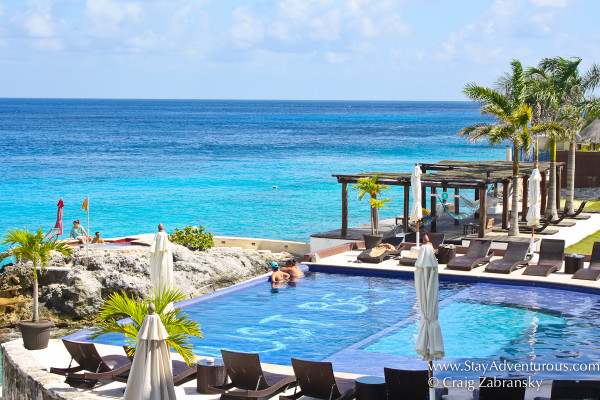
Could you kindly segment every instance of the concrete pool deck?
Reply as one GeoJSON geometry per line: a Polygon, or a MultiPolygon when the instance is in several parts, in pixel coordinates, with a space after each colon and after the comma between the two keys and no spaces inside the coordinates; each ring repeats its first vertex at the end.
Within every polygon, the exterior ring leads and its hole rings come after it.
{"type": "MultiPolygon", "coordinates": [[[[51,340],[48,349],[31,351],[25,350],[20,339],[2,344],[5,354],[4,358],[11,364],[8,369],[12,369],[13,365],[18,365],[18,372],[22,379],[30,378],[30,383],[25,384],[22,380],[17,388],[13,387],[11,393],[15,394],[14,390],[26,390],[29,398],[58,400],[62,399],[101,400],[122,398],[126,384],[107,380],[100,381],[97,387],[92,390],[76,389],[64,383],[64,377],[49,372],[50,367],[65,367],[69,365],[70,357],[60,340],[51,340]],[[45,395],[40,394],[43,389],[45,395]]],[[[220,395],[205,395],[196,392],[196,380],[194,379],[176,388],[177,399],[218,400],[220,395]]],[[[461,387],[450,387],[448,396],[444,396],[444,400],[463,400],[472,399],[472,393],[469,389],[461,387]]],[[[527,388],[526,399],[532,399],[537,396],[549,396],[551,381],[544,381],[539,390],[532,388],[527,388]]],[[[288,366],[262,364],[265,371],[283,374],[293,374],[292,368],[288,366]]],[[[97,349],[101,355],[116,354],[124,354],[122,347],[98,344],[97,349]]],[[[337,378],[353,380],[363,375],[344,373],[336,373],[337,378]]],[[[4,399],[20,399],[25,397],[15,397],[5,392],[4,399]]],[[[181,359],[178,354],[172,352],[172,358],[181,359]]],[[[292,394],[295,389],[290,389],[284,394],[292,394]]],[[[277,395],[272,399],[279,399],[277,395]]],[[[22,396],[25,392],[19,392],[22,396]]],[[[199,357],[200,361],[204,357],[199,357]]]]}

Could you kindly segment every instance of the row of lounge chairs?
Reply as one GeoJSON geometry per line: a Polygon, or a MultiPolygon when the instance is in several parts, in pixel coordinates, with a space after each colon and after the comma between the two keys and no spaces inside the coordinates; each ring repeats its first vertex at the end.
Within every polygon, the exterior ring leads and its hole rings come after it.
{"type": "MultiPolygon", "coordinates": [[[[509,242],[502,258],[491,261],[495,253],[491,250],[492,240],[471,239],[465,255],[457,256],[448,262],[447,268],[453,270],[469,271],[486,264],[485,272],[494,273],[510,274],[518,268],[525,267],[522,275],[539,276],[547,276],[562,269],[565,252],[565,241],[561,239],[553,239],[545,238],[541,240],[538,264],[530,264],[533,254],[528,254],[529,242],[509,242]]],[[[388,250],[375,256],[371,255],[371,250],[365,250],[358,255],[357,260],[368,263],[379,263],[390,257],[399,257],[405,248],[402,238],[392,237],[383,240],[393,246],[395,250],[388,250]]],[[[593,280],[600,280],[600,242],[595,242],[593,248],[589,268],[585,268],[578,271],[573,275],[572,279],[593,280]]],[[[434,248],[438,248],[444,241],[445,235],[441,233],[427,233],[428,237],[434,248]]],[[[416,254],[409,254],[400,257],[400,265],[414,266],[416,260],[416,254]]],[[[410,237],[406,241],[415,240],[410,237]]]]}
{"type": "MultiPolygon", "coordinates": [[[[70,355],[71,359],[67,368],[51,367],[50,372],[66,376],[66,382],[73,386],[83,388],[92,388],[97,384],[99,380],[110,379],[123,382],[127,382],[129,371],[132,365],[133,360],[131,356],[120,355],[114,354],[106,356],[101,356],[98,352],[94,343],[73,341],[63,339],[63,343],[70,355]],[[73,361],[77,362],[77,366],[72,366],[73,361]]],[[[197,366],[189,367],[185,362],[177,360],[172,360],[172,364],[174,380],[174,385],[180,385],[195,378],[197,366]]]]}
{"type": "MultiPolygon", "coordinates": [[[[306,397],[325,400],[347,400],[356,398],[355,380],[351,379],[335,378],[331,362],[320,362],[292,359],[293,375],[270,373],[262,369],[258,353],[243,353],[221,350],[226,372],[226,378],[222,385],[209,386],[212,392],[220,395],[220,400],[237,400],[266,399],[294,388],[293,394],[279,396],[279,400],[294,400],[306,397]]],[[[131,365],[128,357],[117,355],[103,357],[99,355],[94,344],[63,340],[67,349],[78,366],[65,368],[52,368],[51,372],[66,375],[69,383],[89,382],[108,378],[126,382],[127,373],[131,365]]],[[[429,372],[425,370],[404,370],[384,368],[387,399],[431,400],[429,393],[429,372]]],[[[502,379],[481,377],[480,389],[474,391],[473,398],[483,400],[487,399],[520,400],[524,399],[526,387],[526,379],[502,379]],[[486,382],[491,379],[498,381],[506,381],[501,384],[490,385],[486,382]]],[[[552,385],[550,400],[557,399],[600,399],[600,381],[573,381],[555,380],[552,385]]],[[[186,367],[184,373],[174,372],[174,383],[178,385],[196,377],[196,367],[186,367]]],[[[435,400],[439,400],[448,393],[448,388],[435,388],[435,400]]],[[[537,396],[537,400],[548,400],[537,396]]]]}

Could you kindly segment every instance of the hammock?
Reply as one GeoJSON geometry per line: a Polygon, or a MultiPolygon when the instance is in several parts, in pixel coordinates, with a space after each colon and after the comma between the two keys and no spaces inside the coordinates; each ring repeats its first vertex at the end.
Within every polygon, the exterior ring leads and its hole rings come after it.
{"type": "MultiPolygon", "coordinates": [[[[470,217],[478,211],[480,207],[480,202],[475,200],[471,201],[466,197],[467,195],[463,189],[459,189],[459,198],[464,204],[466,208],[461,207],[461,212],[458,214],[449,210],[448,209],[441,198],[441,194],[437,194],[443,209],[448,215],[454,219],[458,220],[462,220],[470,217]]],[[[488,204],[492,205],[496,205],[498,202],[498,200],[489,195],[493,187],[494,186],[490,185],[486,193],[488,204]]]]}

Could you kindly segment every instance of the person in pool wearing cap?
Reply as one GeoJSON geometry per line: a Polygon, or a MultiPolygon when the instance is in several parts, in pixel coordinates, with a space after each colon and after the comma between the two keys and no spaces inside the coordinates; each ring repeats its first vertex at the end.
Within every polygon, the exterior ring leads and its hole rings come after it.
{"type": "Polygon", "coordinates": [[[289,280],[290,276],[288,273],[283,272],[279,270],[279,264],[276,262],[272,262],[270,265],[272,272],[270,279],[272,286],[278,284],[284,283],[289,280]]]}

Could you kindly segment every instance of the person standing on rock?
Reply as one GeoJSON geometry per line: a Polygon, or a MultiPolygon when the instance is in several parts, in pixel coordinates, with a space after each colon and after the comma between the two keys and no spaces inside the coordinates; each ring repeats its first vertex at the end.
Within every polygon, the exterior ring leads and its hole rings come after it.
{"type": "Polygon", "coordinates": [[[158,231],[154,238],[154,239],[150,248],[150,273],[153,289],[155,293],[159,293],[166,288],[171,288],[173,285],[173,260],[171,246],[167,234],[164,230],[163,224],[161,222],[158,226],[158,231]]]}

